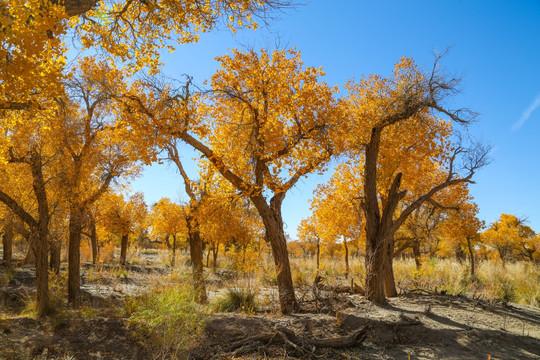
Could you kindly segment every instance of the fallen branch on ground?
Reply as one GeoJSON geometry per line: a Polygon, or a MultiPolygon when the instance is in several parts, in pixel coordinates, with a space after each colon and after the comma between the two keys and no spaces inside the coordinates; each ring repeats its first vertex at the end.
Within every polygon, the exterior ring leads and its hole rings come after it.
{"type": "Polygon", "coordinates": [[[274,333],[251,336],[235,342],[227,347],[224,351],[237,353],[240,349],[248,347],[253,350],[253,343],[265,343],[265,347],[274,343],[282,343],[305,356],[311,358],[318,358],[313,352],[316,348],[332,348],[334,349],[350,347],[359,345],[366,337],[371,325],[367,324],[349,335],[335,338],[315,338],[307,339],[299,337],[290,329],[283,327],[277,327],[274,333]]]}

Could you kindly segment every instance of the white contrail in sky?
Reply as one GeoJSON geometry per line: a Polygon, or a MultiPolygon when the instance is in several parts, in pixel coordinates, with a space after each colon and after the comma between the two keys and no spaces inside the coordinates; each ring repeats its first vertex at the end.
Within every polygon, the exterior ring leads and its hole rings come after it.
{"type": "Polygon", "coordinates": [[[540,94],[538,95],[537,95],[533,102],[524,110],[519,120],[513,125],[512,130],[513,131],[517,131],[528,119],[531,115],[534,110],[540,106],[540,94]]]}

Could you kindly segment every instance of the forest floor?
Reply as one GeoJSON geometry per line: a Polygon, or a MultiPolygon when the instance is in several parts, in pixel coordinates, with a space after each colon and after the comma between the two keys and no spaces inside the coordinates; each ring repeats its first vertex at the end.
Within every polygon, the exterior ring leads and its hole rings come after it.
{"type": "MultiPolygon", "coordinates": [[[[338,293],[329,287],[322,290],[311,285],[299,288],[297,294],[303,311],[286,317],[278,314],[276,289],[271,287],[256,289],[259,295],[273,301],[262,302],[258,310],[248,314],[242,312],[209,314],[202,338],[182,355],[191,359],[403,359],[436,359],[540,359],[540,309],[536,307],[470,299],[464,297],[422,292],[401,294],[383,306],[372,304],[359,294],[338,293]],[[320,343],[339,345],[353,338],[351,346],[334,348],[320,343]]],[[[0,288],[0,359],[148,359],[155,358],[147,347],[147,340],[136,335],[126,323],[125,305],[127,297],[144,293],[165,274],[164,268],[139,266],[96,270],[92,265],[84,265],[83,270],[83,284],[84,304],[78,311],[64,310],[56,316],[40,321],[36,320],[26,311],[35,281],[33,270],[27,267],[17,269],[0,288]]],[[[211,297],[221,290],[217,287],[213,287],[211,297]]],[[[209,282],[220,282],[219,278],[209,278],[209,282]]]]}

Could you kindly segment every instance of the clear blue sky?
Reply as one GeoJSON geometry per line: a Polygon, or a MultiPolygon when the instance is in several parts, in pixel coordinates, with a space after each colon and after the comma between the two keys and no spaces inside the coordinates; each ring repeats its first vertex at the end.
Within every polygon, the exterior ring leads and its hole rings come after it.
{"type": "MultiPolygon", "coordinates": [[[[480,216],[488,224],[496,220],[504,212],[527,218],[531,227],[540,232],[540,191],[538,184],[540,177],[540,1],[496,1],[434,0],[414,1],[315,0],[278,15],[279,19],[256,31],[241,31],[234,35],[227,31],[217,31],[202,35],[199,43],[179,47],[176,52],[165,57],[166,66],[164,71],[169,75],[190,74],[198,84],[211,76],[219,66],[214,57],[225,54],[235,47],[297,48],[301,50],[304,63],[311,66],[322,66],[327,75],[324,81],[342,86],[350,78],[358,78],[374,73],[387,75],[392,71],[394,63],[402,56],[411,56],[427,70],[432,63],[434,50],[452,49],[442,63],[448,72],[463,76],[463,92],[455,100],[456,106],[466,106],[480,113],[479,121],[470,127],[470,133],[493,146],[493,162],[475,176],[477,184],[471,186],[472,194],[480,208],[480,216]]],[[[146,169],[144,175],[132,184],[133,191],[144,191],[147,203],[153,203],[166,195],[174,200],[187,199],[182,190],[180,175],[171,167],[155,165],[146,169]]],[[[313,176],[300,183],[287,196],[284,206],[284,220],[287,224],[286,232],[295,238],[297,226],[301,219],[309,216],[309,200],[316,185],[328,177],[313,176]]],[[[194,154],[187,149],[185,159],[193,158],[194,154]]]]}

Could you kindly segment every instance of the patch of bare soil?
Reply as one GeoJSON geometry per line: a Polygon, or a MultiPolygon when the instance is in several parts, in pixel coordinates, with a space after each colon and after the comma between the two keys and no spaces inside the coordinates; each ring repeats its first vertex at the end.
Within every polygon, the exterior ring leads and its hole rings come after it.
{"type": "Polygon", "coordinates": [[[223,314],[214,316],[206,327],[206,341],[198,348],[193,350],[192,357],[196,359],[261,359],[310,358],[333,359],[407,359],[410,354],[412,359],[489,359],[540,359],[540,312],[537,308],[513,305],[508,306],[477,301],[459,297],[411,294],[391,299],[387,305],[379,306],[369,302],[359,295],[341,296],[335,304],[338,309],[329,314],[313,313],[303,313],[290,316],[282,316],[223,314]],[[362,330],[362,336],[350,346],[336,347],[324,346],[321,340],[336,343],[362,330]],[[285,329],[293,333],[292,337],[282,333],[285,329]]]}
{"type": "Polygon", "coordinates": [[[63,323],[52,328],[49,324],[41,323],[34,319],[22,317],[0,320],[0,359],[18,360],[37,359],[61,359],[68,358],[81,360],[100,359],[104,360],[123,359],[147,359],[147,354],[144,348],[136,339],[132,338],[122,319],[118,318],[93,318],[89,319],[75,318],[66,318],[63,323]]]}

